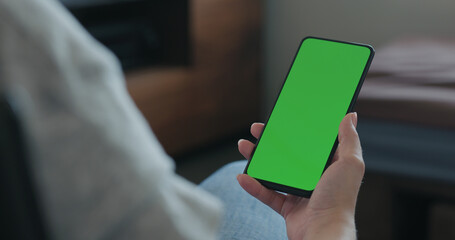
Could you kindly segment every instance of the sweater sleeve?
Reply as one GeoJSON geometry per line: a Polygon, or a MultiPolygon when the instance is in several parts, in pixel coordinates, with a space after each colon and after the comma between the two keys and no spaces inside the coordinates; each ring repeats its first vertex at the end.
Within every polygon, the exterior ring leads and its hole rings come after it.
{"type": "Polygon", "coordinates": [[[167,156],[128,94],[119,64],[113,55],[88,35],[61,5],[54,0],[0,0],[0,87],[13,95],[20,109],[20,116],[25,132],[33,173],[51,237],[58,239],[214,239],[222,210],[221,202],[175,174],[173,161],[167,156]]]}

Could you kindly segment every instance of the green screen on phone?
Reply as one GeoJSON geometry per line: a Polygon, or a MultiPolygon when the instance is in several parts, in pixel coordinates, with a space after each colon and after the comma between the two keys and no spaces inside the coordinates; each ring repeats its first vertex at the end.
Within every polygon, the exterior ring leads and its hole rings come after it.
{"type": "Polygon", "coordinates": [[[303,40],[271,114],[247,168],[246,173],[254,178],[307,191],[312,191],[321,177],[336,141],[340,122],[350,109],[355,99],[357,91],[372,58],[373,49],[366,45],[348,43],[310,37],[303,40]]]}

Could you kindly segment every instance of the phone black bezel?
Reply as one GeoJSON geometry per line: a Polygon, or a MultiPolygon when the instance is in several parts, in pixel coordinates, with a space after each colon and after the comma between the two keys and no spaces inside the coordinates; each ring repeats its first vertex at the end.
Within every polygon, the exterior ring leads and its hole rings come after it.
{"type": "MultiPolygon", "coordinates": [[[[347,111],[346,114],[350,113],[353,109],[366,76],[371,64],[373,58],[375,53],[374,49],[371,45],[353,42],[343,41],[324,38],[308,36],[301,40],[285,78],[282,84],[279,92],[276,98],[275,103],[272,109],[269,113],[266,121],[264,127],[264,131],[276,105],[278,99],[283,89],[285,83],[291,70],[297,56],[302,45],[305,40],[310,39],[315,39],[335,42],[360,46],[368,48],[370,50],[370,54],[366,65],[364,69],[347,111]]],[[[298,196],[309,198],[312,194],[314,190],[306,190],[292,187],[255,178],[257,180],[263,185],[267,188],[286,193],[292,194],[298,196]]],[[[338,144],[338,135],[337,135],[323,171],[322,175],[331,163],[333,157],[337,148],[338,144]]],[[[262,132],[257,140],[250,157],[244,170],[244,174],[248,174],[247,170],[253,157],[256,147],[259,143],[262,136],[262,132]]]]}

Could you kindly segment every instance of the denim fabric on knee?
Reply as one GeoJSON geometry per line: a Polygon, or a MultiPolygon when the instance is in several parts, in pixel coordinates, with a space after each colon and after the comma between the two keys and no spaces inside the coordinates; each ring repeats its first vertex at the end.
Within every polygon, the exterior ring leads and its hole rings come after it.
{"type": "Polygon", "coordinates": [[[243,173],[247,161],[238,161],[226,165],[210,176],[200,184],[202,188],[216,196],[225,204],[225,214],[222,221],[219,236],[220,239],[251,240],[276,240],[287,239],[286,228],[284,220],[280,215],[270,208],[251,196],[241,188],[236,179],[237,174],[243,173]]]}

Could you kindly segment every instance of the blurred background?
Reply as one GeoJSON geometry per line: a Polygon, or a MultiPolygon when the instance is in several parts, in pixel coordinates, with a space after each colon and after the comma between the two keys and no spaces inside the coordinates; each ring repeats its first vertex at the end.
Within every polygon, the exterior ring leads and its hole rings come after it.
{"type": "Polygon", "coordinates": [[[171,1],[149,0],[61,0],[87,29],[94,36],[118,56],[125,71],[129,91],[168,153],[176,160],[178,173],[197,184],[222,165],[243,158],[237,151],[237,139],[249,138],[249,127],[252,122],[265,120],[274,102],[301,39],[308,35],[372,44],[376,49],[376,55],[358,101],[359,131],[363,146],[367,170],[358,203],[357,220],[359,239],[455,239],[455,31],[452,25],[455,21],[455,2],[446,0],[403,0],[399,1],[347,0],[343,1],[259,0],[179,0],[171,1]]]}

